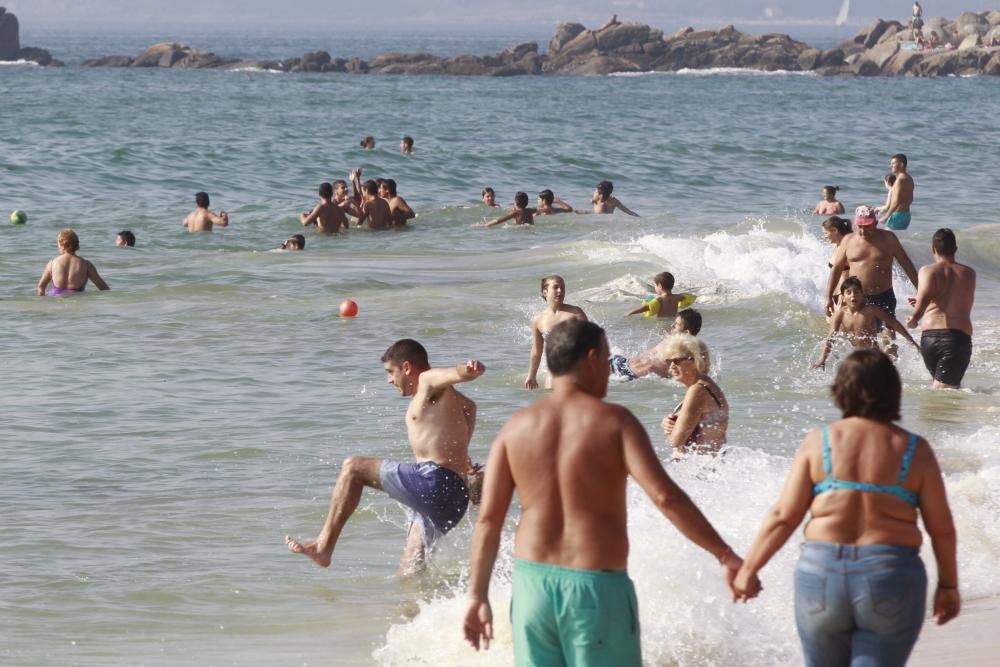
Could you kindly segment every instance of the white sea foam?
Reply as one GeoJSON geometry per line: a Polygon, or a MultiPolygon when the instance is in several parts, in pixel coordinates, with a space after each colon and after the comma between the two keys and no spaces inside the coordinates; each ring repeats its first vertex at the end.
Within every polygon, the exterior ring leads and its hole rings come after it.
{"type": "Polygon", "coordinates": [[[697,76],[730,75],[771,76],[817,76],[816,72],[808,71],[774,70],[768,71],[749,68],[719,67],[717,68],[684,68],[674,71],[617,72],[608,74],[607,76],[620,77],[630,77],[656,75],[693,75],[697,76]]]}
{"type": "Polygon", "coordinates": [[[0,66],[23,66],[36,67],[40,66],[38,62],[26,60],[20,59],[22,60],[10,61],[0,61],[0,66]]]}

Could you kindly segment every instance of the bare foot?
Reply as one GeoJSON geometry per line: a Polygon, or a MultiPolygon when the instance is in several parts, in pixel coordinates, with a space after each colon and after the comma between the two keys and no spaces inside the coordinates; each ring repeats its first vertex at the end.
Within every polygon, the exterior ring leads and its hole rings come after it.
{"type": "Polygon", "coordinates": [[[329,567],[331,560],[330,556],[319,551],[316,541],[305,543],[301,543],[293,539],[289,536],[285,536],[285,543],[290,552],[301,554],[306,556],[313,560],[316,564],[324,568],[329,567]]]}

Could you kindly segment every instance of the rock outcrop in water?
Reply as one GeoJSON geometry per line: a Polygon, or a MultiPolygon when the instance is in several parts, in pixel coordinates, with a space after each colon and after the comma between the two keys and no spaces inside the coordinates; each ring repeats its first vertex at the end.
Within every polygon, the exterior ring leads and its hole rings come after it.
{"type": "Polygon", "coordinates": [[[0,7],[0,61],[12,61],[19,60],[32,61],[44,66],[63,66],[62,62],[53,58],[47,50],[36,47],[21,47],[19,35],[19,23],[17,18],[13,13],[8,13],[4,7],[0,7]]]}
{"type": "Polygon", "coordinates": [[[668,35],[645,24],[618,23],[593,31],[578,23],[562,23],[550,41],[547,54],[540,54],[536,42],[520,43],[494,55],[440,57],[424,53],[387,53],[369,60],[334,58],[326,51],[310,52],[299,58],[259,61],[228,58],[175,43],[158,43],[136,56],[106,56],[84,62],[85,67],[164,67],[189,69],[250,68],[290,72],[338,72],[384,74],[427,74],[508,76],[550,73],[578,75],[721,68],[738,68],[771,71],[812,71],[826,75],[934,76],[976,74],[1000,75],[1000,11],[965,13],[953,21],[939,18],[927,19],[923,35],[933,39],[936,47],[918,50],[912,42],[909,27],[898,22],[879,19],[857,35],[823,52],[782,34],[748,35],[730,26],[715,30],[695,30],[689,27],[668,35]]]}

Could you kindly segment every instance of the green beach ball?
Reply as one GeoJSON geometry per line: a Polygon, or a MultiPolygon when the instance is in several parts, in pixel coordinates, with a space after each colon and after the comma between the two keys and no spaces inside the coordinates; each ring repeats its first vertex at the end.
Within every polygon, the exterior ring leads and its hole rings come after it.
{"type": "Polygon", "coordinates": [[[16,210],[11,214],[10,219],[11,223],[17,225],[21,225],[26,224],[27,220],[27,214],[20,210],[16,210]]]}

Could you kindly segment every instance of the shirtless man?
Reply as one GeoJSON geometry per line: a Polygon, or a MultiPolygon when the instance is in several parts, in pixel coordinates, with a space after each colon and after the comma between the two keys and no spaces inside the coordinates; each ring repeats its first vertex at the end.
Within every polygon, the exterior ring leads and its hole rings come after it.
{"type": "Polygon", "coordinates": [[[109,290],[108,286],[98,273],[95,266],[89,261],[76,255],[80,246],[78,237],[72,229],[64,229],[59,234],[56,241],[61,255],[49,261],[45,268],[37,286],[38,296],[46,296],[46,291],[50,282],[53,286],[48,292],[48,296],[59,296],[79,293],[83,292],[88,281],[92,282],[101,290],[109,290]]]}
{"type": "Polygon", "coordinates": [[[300,216],[300,222],[305,226],[315,223],[319,232],[325,234],[338,234],[341,228],[349,223],[343,209],[333,201],[334,191],[333,186],[329,183],[323,182],[318,189],[321,200],[310,212],[303,212],[300,216]]]}
{"type": "Polygon", "coordinates": [[[570,212],[575,211],[570,205],[560,198],[556,197],[550,189],[545,189],[538,193],[536,211],[535,215],[549,215],[570,212]]]}
{"type": "MultiPolygon", "coordinates": [[[[347,182],[341,179],[333,181],[334,194],[333,201],[344,211],[344,219],[342,223],[342,228],[347,229],[350,225],[347,216],[349,215],[356,218],[360,216],[357,199],[351,196],[347,182]]],[[[351,178],[355,178],[355,171],[352,171],[351,178]]],[[[360,176],[360,168],[356,171],[360,176]]],[[[360,192],[360,185],[358,188],[360,192]]]]}
{"type": "Polygon", "coordinates": [[[351,456],[345,460],[332,494],[329,511],[318,539],[311,542],[299,542],[286,535],[286,545],[291,552],[306,555],[322,567],[328,567],[342,529],[357,507],[366,486],[380,490],[409,508],[410,519],[405,550],[400,565],[400,573],[405,574],[421,568],[425,562],[426,553],[438,539],[453,528],[465,514],[470,499],[465,476],[478,471],[470,464],[468,450],[476,419],[476,403],[453,388],[455,384],[473,380],[485,373],[485,367],[475,359],[454,367],[432,369],[429,364],[426,351],[420,343],[411,339],[401,339],[390,346],[381,358],[389,383],[397,387],[402,396],[412,396],[405,419],[415,463],[403,463],[371,457],[351,456]]]}
{"type": "Polygon", "coordinates": [[[401,140],[400,145],[401,152],[408,155],[412,155],[414,151],[413,147],[414,141],[412,137],[408,136],[404,136],[401,140]]]}
{"type": "MultiPolygon", "coordinates": [[[[622,355],[615,355],[611,357],[611,373],[620,379],[633,380],[654,373],[663,378],[671,379],[670,366],[663,351],[667,338],[653,347],[629,359],[622,355]]],[[[692,308],[687,308],[678,312],[669,330],[670,335],[685,333],[696,337],[700,332],[702,325],[702,317],[699,311],[692,308]]]]}
{"type": "Polygon", "coordinates": [[[374,180],[369,180],[364,183],[362,190],[364,199],[360,207],[360,214],[357,220],[357,226],[362,226],[367,220],[369,229],[386,229],[392,226],[394,222],[390,206],[388,202],[378,196],[378,186],[374,180]]]}
{"type": "MultiPolygon", "coordinates": [[[[562,277],[554,274],[544,277],[541,281],[541,296],[546,302],[546,308],[534,316],[531,322],[532,345],[529,360],[529,371],[524,383],[526,389],[533,390],[538,388],[537,375],[541,361],[544,344],[544,337],[558,323],[569,320],[577,320],[588,321],[587,317],[583,310],[576,306],[564,303],[565,289],[565,282],[562,277]]],[[[546,381],[547,389],[550,383],[546,381]]]]}
{"type": "Polygon", "coordinates": [[[511,212],[503,216],[498,217],[486,223],[485,227],[495,226],[511,220],[513,225],[534,225],[534,221],[533,217],[537,210],[528,207],[528,197],[526,193],[522,192],[515,192],[514,203],[511,212]]]}
{"type": "Polygon", "coordinates": [[[613,183],[605,180],[597,184],[592,199],[593,213],[602,214],[612,214],[617,208],[630,216],[639,217],[639,215],[622,204],[617,198],[612,196],[613,188],[613,183]]]}
{"type": "Polygon", "coordinates": [[[185,219],[182,224],[189,232],[211,232],[214,225],[223,226],[228,226],[229,222],[228,214],[224,211],[217,214],[208,209],[210,202],[208,194],[204,192],[199,192],[195,194],[196,209],[189,214],[185,219]]]}
{"type": "MultiPolygon", "coordinates": [[[[867,303],[879,307],[895,318],[896,298],[892,285],[892,270],[893,260],[898,262],[913,285],[917,285],[916,269],[894,233],[876,228],[874,209],[862,205],[856,210],[855,221],[858,231],[845,235],[832,257],[826,296],[826,310],[828,315],[834,315],[833,294],[844,270],[848,270],[850,276],[858,278],[864,287],[867,303]]],[[[887,336],[894,339],[894,333],[890,331],[887,336]]]]}
{"type": "MultiPolygon", "coordinates": [[[[521,511],[514,542],[513,598],[511,613],[515,662],[519,665],[609,665],[639,667],[641,662],[639,618],[634,587],[626,571],[629,548],[626,499],[627,479],[631,475],[660,511],[684,536],[713,555],[721,565],[729,588],[742,561],[726,543],[683,490],[667,475],[640,422],[624,407],[604,402],[608,384],[609,352],[603,329],[592,323],[574,320],[559,324],[551,331],[546,346],[547,363],[554,376],[553,393],[512,415],[493,442],[487,464],[483,499],[473,537],[469,600],[463,628],[465,637],[477,650],[493,640],[492,611],[487,592],[512,494],[517,491],[521,511]]],[[[754,595],[759,589],[759,581],[749,585],[754,595]]]]}
{"type": "Polygon", "coordinates": [[[887,203],[882,212],[885,227],[890,230],[906,230],[911,222],[910,208],[913,200],[914,188],[914,182],[911,176],[906,172],[907,160],[905,154],[895,154],[890,161],[890,171],[896,178],[890,190],[887,203]]]}
{"type": "Polygon", "coordinates": [[[956,262],[957,242],[952,229],[943,228],[936,231],[932,240],[932,253],[935,263],[921,267],[918,274],[917,295],[911,302],[915,309],[906,326],[913,328],[921,324],[921,351],[926,367],[933,377],[934,388],[959,388],[970,360],[972,349],[972,332],[971,311],[974,303],[976,274],[972,268],[956,262]]]}
{"type": "Polygon", "coordinates": [[[379,196],[386,201],[389,205],[392,216],[393,224],[397,226],[404,226],[406,222],[416,216],[415,212],[409,206],[404,198],[398,195],[396,182],[392,179],[384,179],[378,187],[379,196]]]}

